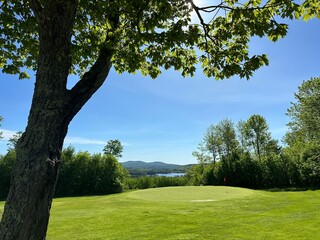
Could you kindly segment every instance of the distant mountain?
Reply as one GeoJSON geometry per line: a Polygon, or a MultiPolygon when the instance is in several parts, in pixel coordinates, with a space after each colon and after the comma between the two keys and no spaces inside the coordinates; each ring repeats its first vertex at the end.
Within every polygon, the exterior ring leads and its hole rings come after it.
{"type": "Polygon", "coordinates": [[[147,169],[176,169],[180,167],[181,167],[181,165],[173,164],[169,164],[161,162],[152,162],[134,161],[128,161],[126,162],[122,162],[123,167],[128,168],[133,168],[138,169],[136,168],[147,169]]]}
{"type": "Polygon", "coordinates": [[[122,166],[127,169],[130,173],[130,174],[134,176],[153,175],[157,173],[165,173],[178,172],[182,173],[187,171],[193,164],[186,165],[170,164],[165,163],[161,162],[153,162],[133,161],[127,161],[125,162],[121,162],[122,166]]]}

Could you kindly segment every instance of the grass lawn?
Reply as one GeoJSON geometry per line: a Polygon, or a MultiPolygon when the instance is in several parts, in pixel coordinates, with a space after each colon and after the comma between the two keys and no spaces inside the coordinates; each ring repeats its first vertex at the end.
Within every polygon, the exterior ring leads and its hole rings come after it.
{"type": "MultiPolygon", "coordinates": [[[[54,199],[47,239],[52,240],[100,239],[137,240],[149,239],[166,240],[201,239],[205,240],[218,239],[320,239],[320,191],[286,192],[270,192],[228,187],[200,186],[202,187],[176,187],[142,190],[113,195],[103,196],[54,199]]],[[[0,202],[0,215],[3,208],[3,202],[0,202]]]]}

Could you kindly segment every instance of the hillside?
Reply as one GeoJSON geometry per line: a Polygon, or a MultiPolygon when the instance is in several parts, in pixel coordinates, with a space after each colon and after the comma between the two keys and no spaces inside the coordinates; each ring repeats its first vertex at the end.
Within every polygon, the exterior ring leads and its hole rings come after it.
{"type": "Polygon", "coordinates": [[[127,169],[132,176],[155,175],[153,174],[162,173],[180,172],[182,173],[187,171],[192,165],[192,164],[187,165],[169,164],[162,162],[153,162],[133,161],[128,161],[124,162],[121,162],[122,166],[127,169]]]}
{"type": "Polygon", "coordinates": [[[134,168],[151,169],[176,169],[180,167],[182,165],[170,164],[169,164],[161,162],[152,162],[134,161],[125,161],[127,162],[122,162],[123,167],[128,168],[134,168]]]}

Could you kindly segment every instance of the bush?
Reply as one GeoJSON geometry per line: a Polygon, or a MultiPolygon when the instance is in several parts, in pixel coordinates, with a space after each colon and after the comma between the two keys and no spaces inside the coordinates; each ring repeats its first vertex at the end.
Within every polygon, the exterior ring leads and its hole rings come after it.
{"type": "Polygon", "coordinates": [[[63,196],[99,195],[122,192],[124,188],[124,183],[128,173],[117,160],[116,158],[111,155],[94,154],[92,155],[87,152],[80,152],[75,154],[73,148],[69,147],[63,151],[63,159],[60,171],[60,175],[57,183],[56,192],[56,196],[62,197],[63,196]]]}
{"type": "Polygon", "coordinates": [[[301,161],[301,164],[299,168],[303,184],[307,186],[318,187],[320,186],[320,144],[316,142],[312,142],[314,143],[309,143],[305,148],[300,157],[301,161]]]}
{"type": "Polygon", "coordinates": [[[129,189],[144,189],[160,187],[179,186],[183,186],[187,185],[187,178],[183,176],[181,177],[175,177],[155,176],[145,176],[141,177],[133,178],[128,178],[126,181],[126,188],[129,189]]]}

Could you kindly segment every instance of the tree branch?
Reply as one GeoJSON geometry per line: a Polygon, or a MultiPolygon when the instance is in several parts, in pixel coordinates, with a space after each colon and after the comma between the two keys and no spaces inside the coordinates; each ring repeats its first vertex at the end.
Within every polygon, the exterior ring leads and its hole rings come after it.
{"type": "MultiPolygon", "coordinates": [[[[68,101],[68,108],[66,113],[67,121],[71,121],[74,116],[78,113],[82,107],[91,97],[102,85],[106,79],[112,66],[111,60],[113,55],[113,43],[117,40],[114,34],[109,35],[108,31],[107,31],[105,40],[101,48],[97,59],[88,72],[86,72],[83,76],[77,83],[69,92],[68,101]]],[[[119,16],[117,14],[109,16],[109,20],[113,23],[113,30],[117,29],[119,24],[119,16]]]]}
{"type": "Polygon", "coordinates": [[[191,5],[193,5],[196,7],[197,11],[203,11],[201,12],[211,13],[217,10],[218,9],[223,9],[231,11],[238,10],[246,11],[259,10],[271,8],[279,6],[285,2],[281,2],[272,4],[268,4],[268,3],[263,6],[251,7],[243,7],[245,6],[241,4],[238,5],[244,6],[241,8],[232,7],[225,5],[222,1],[220,4],[216,5],[212,5],[203,7],[199,7],[195,6],[193,2],[191,2],[191,5]]]}
{"type": "Polygon", "coordinates": [[[96,61],[92,66],[89,71],[85,73],[81,79],[70,91],[68,107],[68,111],[67,115],[71,117],[70,121],[77,113],[82,107],[100,87],[101,87],[108,75],[112,65],[111,60],[113,54],[112,50],[104,47],[100,51],[99,55],[96,61]]]}
{"type": "MultiPolygon", "coordinates": [[[[210,36],[209,31],[210,31],[209,26],[204,20],[200,12],[201,10],[201,8],[200,8],[194,4],[195,3],[191,0],[190,3],[192,7],[195,11],[199,19],[200,23],[204,31],[206,45],[206,49],[208,49],[208,39],[209,39],[213,42],[217,41],[216,40],[210,36]]],[[[209,55],[211,54],[207,53],[209,57],[209,55]]]]}

